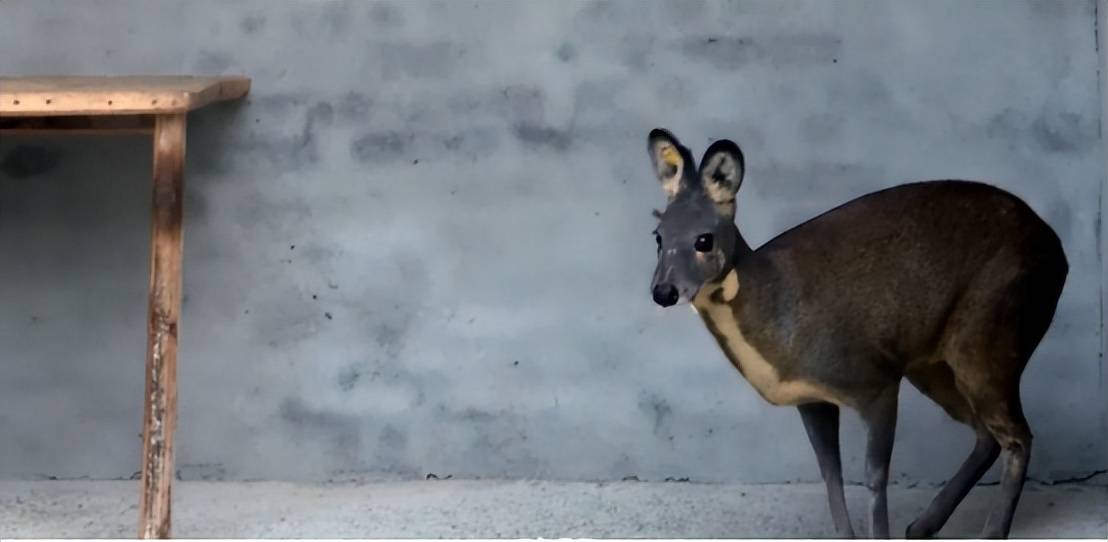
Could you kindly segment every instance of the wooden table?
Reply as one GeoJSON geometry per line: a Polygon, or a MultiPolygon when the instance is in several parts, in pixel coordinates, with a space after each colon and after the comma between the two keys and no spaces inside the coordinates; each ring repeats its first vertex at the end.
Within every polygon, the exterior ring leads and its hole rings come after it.
{"type": "Polygon", "coordinates": [[[68,133],[105,134],[140,133],[153,135],[153,213],[147,334],[146,374],[139,534],[140,538],[169,538],[171,520],[171,483],[174,477],[174,434],[176,423],[176,360],[181,293],[183,172],[185,152],[187,112],[212,103],[240,98],[249,93],[250,79],[242,77],[138,76],[134,77],[42,77],[22,78],[0,77],[0,136],[19,134],[68,133]]]}

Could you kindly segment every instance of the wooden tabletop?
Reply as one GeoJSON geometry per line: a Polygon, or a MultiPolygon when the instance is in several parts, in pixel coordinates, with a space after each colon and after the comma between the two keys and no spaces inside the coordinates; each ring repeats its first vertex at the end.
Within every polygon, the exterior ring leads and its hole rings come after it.
{"type": "Polygon", "coordinates": [[[250,78],[235,76],[203,77],[197,76],[112,76],[106,77],[52,76],[48,77],[0,77],[0,116],[45,116],[154,114],[187,112],[216,102],[240,98],[249,92],[250,78]]]}

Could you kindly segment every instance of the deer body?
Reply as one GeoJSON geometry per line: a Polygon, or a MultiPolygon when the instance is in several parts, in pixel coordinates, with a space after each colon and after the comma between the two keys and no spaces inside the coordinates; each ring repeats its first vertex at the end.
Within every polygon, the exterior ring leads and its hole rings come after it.
{"type": "Polygon", "coordinates": [[[789,230],[756,249],[749,248],[734,224],[734,198],[742,179],[743,157],[736,144],[720,141],[707,150],[698,173],[688,151],[667,132],[657,130],[650,135],[650,152],[670,201],[658,224],[659,264],[653,284],[655,301],[665,306],[686,298],[699,314],[729,360],[769,404],[797,406],[827,483],[830,508],[839,536],[854,536],[843,496],[837,427],[840,406],[857,410],[867,425],[866,484],[871,492],[869,522],[872,535],[888,538],[886,492],[900,381],[905,378],[957,420],[971,426],[978,435],[974,450],[920,518],[907,529],[909,538],[936,534],[961,500],[1003,451],[1005,465],[999,502],[986,523],[984,537],[1007,537],[1030,457],[1031,434],[1020,408],[1019,380],[1027,361],[1050,325],[1069,268],[1060,242],[1051,228],[1017,197],[986,184],[966,181],[931,181],[903,185],[859,197],[789,230]]]}
{"type": "MultiPolygon", "coordinates": [[[[1005,280],[1053,278],[1038,286],[1053,301],[1065,275],[1064,258],[1057,236],[1024,203],[1007,193],[987,185],[961,181],[936,181],[904,185],[861,197],[789,231],[756,250],[740,250],[731,270],[722,280],[706,283],[692,303],[730,360],[769,403],[790,406],[818,399],[843,406],[859,406],[855,398],[891,379],[898,380],[911,368],[945,362],[959,337],[959,327],[949,325],[951,318],[979,308],[973,294],[1004,296],[1005,280]]],[[[1023,316],[1049,320],[1054,306],[1028,307],[1048,314],[1023,316]]]]}

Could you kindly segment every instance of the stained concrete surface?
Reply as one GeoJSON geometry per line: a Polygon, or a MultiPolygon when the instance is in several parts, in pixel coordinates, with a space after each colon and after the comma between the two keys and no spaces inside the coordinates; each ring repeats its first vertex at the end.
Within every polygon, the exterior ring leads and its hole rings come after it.
{"type": "MultiPolygon", "coordinates": [[[[0,0],[0,74],[246,73],[255,80],[249,98],[190,116],[185,212],[184,306],[180,328],[179,468],[182,479],[321,481],[346,475],[419,478],[430,470],[470,477],[620,480],[683,477],[716,482],[816,481],[819,473],[795,410],[768,407],[737,374],[690,310],[659,311],[647,292],[655,257],[650,210],[665,203],[644,153],[644,136],[654,126],[668,126],[699,152],[714,138],[731,137],[744,146],[749,170],[739,197],[737,222],[754,245],[853,196],[914,179],[952,177],[988,179],[1026,199],[1060,233],[1072,269],[1053,327],[1027,370],[1023,400],[1036,437],[1032,473],[1043,480],[1072,478],[1106,467],[1106,372],[1101,357],[1100,199],[1105,176],[1094,2],[834,1],[292,1],[0,0]]],[[[143,138],[8,138],[0,136],[0,479],[128,477],[138,466],[148,258],[150,147],[143,138]]],[[[906,385],[892,469],[896,480],[932,482],[951,477],[974,438],[906,385]]],[[[864,438],[855,417],[846,417],[843,442],[848,478],[859,479],[864,438]]]]}
{"type": "MultiPolygon", "coordinates": [[[[590,537],[613,538],[793,538],[833,536],[822,484],[762,485],[622,482],[457,481],[452,480],[364,484],[326,484],[187,482],[175,486],[174,535],[179,538],[231,537],[286,538],[527,538],[590,537]]],[[[133,537],[136,519],[136,482],[51,481],[47,482],[8,482],[0,484],[0,538],[133,537]]],[[[1101,485],[1044,485],[1028,484],[1011,535],[1020,538],[1105,538],[1108,533],[1108,487],[1101,485]]],[[[976,487],[940,535],[946,537],[976,537],[998,486],[976,487]]],[[[893,533],[900,533],[932,497],[937,489],[893,487],[889,493],[893,533]]],[[[853,485],[846,492],[854,521],[860,530],[864,524],[865,489],[853,485]]]]}

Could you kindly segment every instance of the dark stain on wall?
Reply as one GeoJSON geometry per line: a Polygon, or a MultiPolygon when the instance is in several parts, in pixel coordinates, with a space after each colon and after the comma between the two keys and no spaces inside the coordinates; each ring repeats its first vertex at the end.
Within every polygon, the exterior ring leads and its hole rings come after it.
{"type": "Polygon", "coordinates": [[[371,374],[371,380],[380,380],[390,386],[399,386],[406,387],[414,391],[415,396],[410,407],[415,408],[420,407],[426,403],[428,389],[432,390],[433,393],[444,388],[449,385],[447,380],[440,373],[433,371],[422,371],[418,373],[413,372],[404,367],[404,361],[400,358],[394,358],[375,363],[375,368],[371,374]]]}
{"type": "Polygon", "coordinates": [[[399,355],[403,348],[408,326],[406,321],[401,321],[397,322],[386,322],[377,325],[373,334],[377,345],[383,349],[388,356],[394,358],[399,355]]]}
{"type": "Polygon", "coordinates": [[[472,407],[455,410],[444,404],[438,404],[432,411],[432,417],[437,423],[458,425],[465,428],[467,440],[452,456],[451,463],[465,465],[472,470],[487,472],[494,476],[504,476],[511,472],[535,473],[542,464],[533,454],[528,446],[527,420],[523,416],[509,411],[499,410],[492,412],[472,407]]]}
{"type": "Polygon", "coordinates": [[[1032,143],[1039,150],[1049,153],[1071,153],[1085,150],[1098,141],[1098,121],[1093,121],[1071,112],[1053,112],[1043,111],[1033,120],[1024,112],[1010,108],[1006,108],[987,120],[984,125],[984,131],[988,137],[1005,142],[1010,150],[1019,148],[1026,143],[1032,143]]]}
{"type": "Polygon", "coordinates": [[[778,66],[791,66],[802,67],[817,64],[831,63],[841,52],[842,39],[834,34],[794,34],[770,37],[754,36],[739,37],[735,36],[714,36],[686,38],[676,43],[676,48],[689,59],[708,63],[719,70],[730,71],[738,70],[751,63],[766,63],[778,66]]]}
{"type": "Polygon", "coordinates": [[[668,402],[662,397],[654,393],[644,391],[640,393],[638,405],[639,409],[648,414],[651,418],[653,422],[653,431],[656,436],[670,435],[670,426],[669,422],[673,412],[671,407],[668,402]]]}
{"type": "Polygon", "coordinates": [[[1019,134],[1023,131],[1027,123],[1026,118],[1023,113],[1011,108],[1006,108],[995,114],[984,123],[984,130],[986,135],[991,139],[998,141],[1004,141],[1008,150],[1015,150],[1017,143],[1019,143],[1019,134]]]}
{"type": "Polygon", "coordinates": [[[284,422],[297,426],[323,428],[341,430],[347,429],[351,426],[356,424],[357,420],[351,415],[312,409],[306,406],[300,398],[291,397],[284,399],[279,408],[279,416],[284,422]]]}
{"type": "Polygon", "coordinates": [[[304,115],[299,129],[290,132],[272,128],[256,122],[254,128],[244,136],[231,142],[235,153],[261,154],[253,157],[287,170],[293,170],[316,164],[320,158],[317,139],[319,129],[330,125],[334,120],[334,108],[328,101],[319,101],[307,107],[306,101],[294,96],[278,96],[269,96],[258,104],[259,111],[253,114],[260,116],[268,116],[275,121],[299,114],[304,115]]]}
{"type": "Polygon", "coordinates": [[[375,25],[392,29],[402,27],[405,23],[405,18],[399,9],[390,2],[377,1],[379,2],[374,2],[369,12],[369,18],[375,25]]]}
{"type": "Polygon", "coordinates": [[[618,49],[621,64],[636,74],[642,74],[654,66],[653,55],[657,39],[651,35],[629,35],[621,38],[618,49]]]}
{"type": "Polygon", "coordinates": [[[555,52],[556,57],[561,61],[567,63],[571,62],[577,58],[579,53],[576,47],[570,42],[564,42],[555,52]]]}
{"type": "Polygon", "coordinates": [[[338,456],[356,458],[360,455],[361,443],[361,420],[355,415],[310,408],[299,397],[288,397],[279,405],[278,416],[296,438],[313,441],[326,440],[333,453],[338,456]]]}
{"type": "Polygon", "coordinates": [[[363,93],[351,91],[342,96],[335,104],[335,111],[340,120],[356,123],[368,120],[373,107],[373,99],[363,93]]]}
{"type": "Polygon", "coordinates": [[[550,126],[525,122],[513,125],[513,132],[519,141],[529,146],[536,147],[546,147],[561,152],[567,151],[572,142],[572,136],[569,130],[558,129],[550,126]]]}
{"type": "Polygon", "coordinates": [[[345,392],[351,391],[357,386],[363,375],[363,368],[359,365],[351,365],[341,370],[338,375],[337,379],[337,383],[340,389],[345,392]]]}
{"type": "Polygon", "coordinates": [[[1096,134],[1091,128],[1094,123],[1087,123],[1088,127],[1084,126],[1080,115],[1068,112],[1063,112],[1053,115],[1042,114],[1031,125],[1031,132],[1034,139],[1041,149],[1047,152],[1064,153],[1072,152],[1082,149],[1095,142],[1096,134]]]}
{"type": "Polygon", "coordinates": [[[334,107],[328,102],[318,102],[308,110],[306,120],[306,131],[310,131],[318,125],[323,125],[330,124],[334,119],[334,107]]]}
{"type": "Polygon", "coordinates": [[[460,421],[473,422],[490,422],[496,419],[499,415],[478,408],[468,407],[458,412],[454,418],[460,421]]]}
{"type": "Polygon", "coordinates": [[[1055,0],[1032,0],[1030,3],[1031,12],[1037,17],[1048,18],[1059,18],[1068,16],[1079,10],[1083,12],[1086,16],[1092,16],[1095,9],[1095,2],[1059,2],[1055,0]]]}
{"type": "Polygon", "coordinates": [[[253,122],[245,121],[246,128],[238,132],[226,143],[230,148],[224,152],[233,158],[245,157],[286,170],[294,170],[317,164],[320,158],[317,139],[321,131],[337,123],[348,124],[360,124],[366,122],[372,114],[374,101],[364,93],[351,91],[335,98],[312,101],[302,94],[281,94],[265,95],[251,100],[249,110],[242,112],[245,118],[253,117],[253,122]],[[288,125],[300,127],[289,130],[288,125]]]}
{"type": "Polygon", "coordinates": [[[0,162],[0,173],[14,179],[24,179],[43,174],[55,168],[61,160],[62,154],[58,147],[41,145],[17,144],[5,153],[0,162]]]}
{"type": "Polygon", "coordinates": [[[463,131],[442,136],[440,143],[443,149],[457,155],[473,160],[490,155],[499,145],[500,135],[498,131],[487,127],[470,127],[463,131]]]}
{"type": "Polygon", "coordinates": [[[383,162],[391,162],[405,158],[405,152],[415,139],[414,134],[395,131],[386,131],[382,132],[369,132],[357,137],[350,143],[350,151],[353,158],[362,163],[383,162]]]}
{"type": "Polygon", "coordinates": [[[305,122],[302,129],[294,134],[285,136],[279,135],[270,136],[258,134],[243,143],[242,148],[238,149],[243,151],[263,154],[263,159],[279,167],[293,170],[316,164],[319,159],[315,141],[315,135],[313,121],[309,118],[305,122]]]}
{"type": "Polygon", "coordinates": [[[294,111],[307,104],[310,98],[307,93],[299,92],[291,93],[251,94],[246,99],[251,106],[258,108],[259,111],[267,115],[281,115],[294,111]]]}
{"type": "Polygon", "coordinates": [[[247,197],[241,198],[234,212],[234,216],[237,223],[244,228],[258,228],[279,231],[290,228],[295,229],[301,228],[305,222],[309,220],[312,215],[312,210],[308,202],[294,196],[284,197],[258,190],[253,192],[247,197]]]}
{"type": "Polygon", "coordinates": [[[235,163],[246,162],[252,167],[267,167],[284,171],[295,171],[317,164],[320,158],[316,141],[318,131],[334,122],[335,112],[329,100],[310,101],[305,94],[271,94],[251,97],[237,107],[224,109],[214,106],[195,116],[189,133],[205,134],[204,144],[192,145],[190,149],[190,163],[203,172],[224,172],[235,163]]]}
{"type": "Polygon", "coordinates": [[[258,33],[264,29],[266,22],[266,16],[259,14],[254,14],[243,17],[238,24],[242,32],[248,35],[253,35],[258,33]]]}
{"type": "Polygon", "coordinates": [[[545,108],[546,96],[541,88],[527,85],[510,85],[503,88],[498,95],[493,96],[489,104],[497,113],[514,121],[534,121],[540,119],[545,108]]]}
{"type": "Polygon", "coordinates": [[[378,443],[380,447],[385,449],[385,451],[396,453],[406,451],[408,444],[408,438],[406,434],[391,424],[386,424],[381,430],[378,436],[378,443]]]}
{"type": "Polygon", "coordinates": [[[314,267],[318,267],[331,264],[336,258],[336,249],[314,242],[309,242],[298,247],[297,252],[298,260],[302,261],[314,267]]]}
{"type": "Polygon", "coordinates": [[[227,71],[233,65],[233,59],[231,55],[225,52],[217,51],[201,51],[193,64],[194,71],[203,74],[221,74],[227,71]]]}
{"type": "Polygon", "coordinates": [[[737,70],[754,61],[758,60],[766,54],[761,47],[755,45],[751,38],[727,37],[688,38],[679,45],[679,50],[687,57],[695,60],[707,62],[716,68],[727,71],[737,70]]]}

